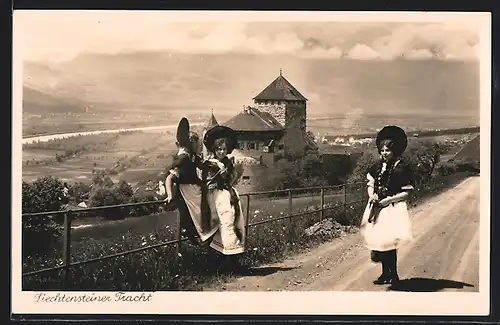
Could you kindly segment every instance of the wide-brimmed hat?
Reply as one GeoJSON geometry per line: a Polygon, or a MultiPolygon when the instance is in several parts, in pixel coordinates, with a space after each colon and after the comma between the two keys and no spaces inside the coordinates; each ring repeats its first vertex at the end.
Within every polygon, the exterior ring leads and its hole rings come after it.
{"type": "Polygon", "coordinates": [[[216,125],[211,128],[207,130],[204,136],[203,142],[207,149],[213,152],[215,149],[215,141],[222,138],[227,138],[227,154],[231,153],[237,146],[237,137],[236,132],[232,129],[226,126],[216,125]]]}
{"type": "Polygon", "coordinates": [[[190,128],[190,124],[187,118],[183,117],[179,122],[177,129],[176,135],[177,143],[182,147],[189,147],[190,141],[189,142],[190,128]]]}
{"type": "Polygon", "coordinates": [[[378,149],[380,147],[380,143],[385,140],[391,140],[394,142],[394,146],[393,150],[395,155],[401,155],[406,149],[408,142],[407,136],[404,130],[397,126],[393,125],[389,125],[382,128],[377,135],[376,140],[376,144],[378,149]]]}

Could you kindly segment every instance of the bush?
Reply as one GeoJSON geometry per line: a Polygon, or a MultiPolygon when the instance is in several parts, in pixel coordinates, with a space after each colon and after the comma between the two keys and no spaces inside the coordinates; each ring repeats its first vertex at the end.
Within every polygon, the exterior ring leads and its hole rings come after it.
{"type": "Polygon", "coordinates": [[[70,189],[70,193],[72,197],[75,204],[79,204],[81,201],[90,199],[89,198],[89,194],[91,190],[91,186],[82,182],[76,182],[70,189]]]}
{"type": "MultiPolygon", "coordinates": [[[[114,186],[104,186],[94,185],[91,191],[89,199],[89,204],[91,207],[104,206],[118,205],[128,203],[129,198],[124,195],[120,192],[120,189],[114,186]]],[[[117,207],[115,208],[111,208],[97,212],[97,214],[107,219],[115,220],[119,219],[123,219],[125,215],[128,215],[128,207],[117,207]]]]}
{"type": "Polygon", "coordinates": [[[280,190],[292,188],[315,187],[325,185],[337,185],[336,181],[338,177],[335,173],[336,166],[329,166],[325,169],[325,164],[321,155],[316,152],[310,152],[303,156],[283,156],[276,159],[274,166],[267,168],[263,173],[262,177],[259,177],[259,190],[267,191],[270,190],[280,190]]]}
{"type": "MultiPolygon", "coordinates": [[[[54,218],[50,216],[35,216],[31,217],[22,217],[23,235],[22,252],[24,257],[42,255],[49,250],[53,243],[59,239],[62,233],[61,217],[54,218]]],[[[63,196],[63,183],[59,180],[53,177],[47,176],[38,179],[31,183],[22,182],[22,214],[31,213],[53,211],[57,211],[61,209],[62,204],[61,200],[63,196]]]]}

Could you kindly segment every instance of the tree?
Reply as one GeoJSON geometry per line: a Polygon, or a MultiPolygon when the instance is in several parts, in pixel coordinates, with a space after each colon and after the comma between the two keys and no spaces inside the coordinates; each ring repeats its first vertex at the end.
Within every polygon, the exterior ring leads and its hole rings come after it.
{"type": "Polygon", "coordinates": [[[117,186],[118,186],[118,190],[119,194],[126,198],[129,198],[133,196],[134,192],[133,193],[133,188],[127,182],[123,180],[121,180],[117,186]]]}
{"type": "Polygon", "coordinates": [[[406,163],[410,165],[414,171],[418,182],[426,182],[432,175],[436,167],[440,161],[441,155],[445,152],[445,148],[440,146],[436,141],[413,139],[409,143],[408,148],[403,157],[406,163]]]}
{"type": "Polygon", "coordinates": [[[376,162],[377,158],[372,152],[367,151],[367,152],[362,153],[357,162],[353,170],[348,178],[349,182],[359,182],[364,181],[366,180],[366,176],[368,172],[368,169],[376,162]]]}
{"type": "MultiPolygon", "coordinates": [[[[128,198],[120,193],[120,189],[116,187],[112,187],[95,185],[92,189],[89,199],[89,204],[91,207],[102,206],[120,205],[121,204],[128,203],[128,198]]],[[[106,218],[113,219],[121,219],[128,214],[128,210],[125,208],[111,208],[99,212],[98,214],[106,218]]]]}
{"type": "Polygon", "coordinates": [[[71,188],[72,197],[73,197],[75,203],[77,204],[81,202],[81,201],[89,198],[89,194],[91,189],[90,185],[86,184],[82,182],[79,182],[74,184],[71,188]]]}
{"type": "MultiPolygon", "coordinates": [[[[49,250],[51,246],[62,234],[62,226],[55,221],[60,221],[61,217],[55,219],[50,216],[29,216],[22,218],[22,236],[23,240],[22,251],[24,257],[44,254],[49,250]]],[[[62,204],[61,200],[63,196],[63,184],[59,179],[48,176],[46,176],[29,183],[23,181],[22,186],[22,210],[23,214],[40,212],[57,211],[61,209],[62,204]]]]}
{"type": "Polygon", "coordinates": [[[22,186],[22,209],[23,213],[28,213],[52,211],[56,211],[60,210],[62,204],[61,200],[63,196],[63,183],[57,178],[46,176],[37,179],[30,184],[23,181],[22,186]]]}

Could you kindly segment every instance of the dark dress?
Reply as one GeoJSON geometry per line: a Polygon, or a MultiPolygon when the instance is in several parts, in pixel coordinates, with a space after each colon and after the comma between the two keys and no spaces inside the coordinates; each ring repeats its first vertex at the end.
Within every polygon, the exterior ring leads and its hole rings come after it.
{"type": "Polygon", "coordinates": [[[173,162],[169,169],[169,173],[173,174],[173,180],[176,185],[175,198],[174,202],[176,207],[179,211],[181,218],[181,227],[185,232],[182,234],[187,237],[194,243],[200,243],[200,231],[208,237],[215,233],[216,227],[211,224],[210,217],[201,217],[208,215],[207,206],[202,195],[193,195],[192,198],[185,197],[188,193],[187,191],[182,195],[180,187],[187,184],[194,185],[201,191],[201,186],[202,182],[197,173],[197,168],[202,169],[204,165],[201,158],[197,155],[188,153],[187,151],[181,149],[178,154],[174,157],[173,162]],[[199,213],[191,213],[186,200],[194,200],[201,212],[201,216],[199,213]],[[198,220],[199,230],[198,230],[193,220],[198,220]]]}

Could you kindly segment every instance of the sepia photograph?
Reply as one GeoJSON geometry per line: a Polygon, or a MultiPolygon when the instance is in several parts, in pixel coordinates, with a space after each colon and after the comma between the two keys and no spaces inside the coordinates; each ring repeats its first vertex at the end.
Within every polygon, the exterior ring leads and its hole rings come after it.
{"type": "Polygon", "coordinates": [[[485,315],[489,314],[491,66],[490,13],[347,12],[157,11],[41,11],[17,10],[13,18],[13,120],[12,313],[39,314],[296,314],[485,315]]]}

